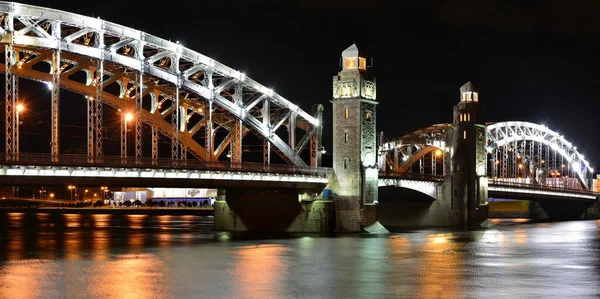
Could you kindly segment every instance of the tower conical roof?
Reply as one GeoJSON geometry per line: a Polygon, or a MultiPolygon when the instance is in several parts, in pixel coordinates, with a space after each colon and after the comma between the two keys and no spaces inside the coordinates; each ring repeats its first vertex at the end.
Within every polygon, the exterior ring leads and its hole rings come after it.
{"type": "Polygon", "coordinates": [[[359,52],[358,48],[354,42],[353,44],[346,49],[342,52],[342,57],[357,57],[359,56],[359,52]]]}
{"type": "Polygon", "coordinates": [[[471,81],[469,81],[463,85],[460,89],[460,92],[471,92],[475,91],[474,88],[473,83],[472,85],[471,81]]]}

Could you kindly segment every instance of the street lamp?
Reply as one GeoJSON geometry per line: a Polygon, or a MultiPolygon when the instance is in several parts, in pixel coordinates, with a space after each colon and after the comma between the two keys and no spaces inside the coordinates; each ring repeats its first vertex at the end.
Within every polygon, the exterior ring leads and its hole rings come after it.
{"type": "Polygon", "coordinates": [[[71,203],[72,203],[74,195],[76,194],[76,186],[72,185],[69,185],[68,188],[70,191],[70,199],[71,203]]]}
{"type": "Polygon", "coordinates": [[[108,190],[106,186],[102,186],[101,189],[101,199],[104,203],[106,196],[106,192],[107,194],[108,190]]]}
{"type": "Polygon", "coordinates": [[[87,192],[88,194],[88,189],[85,189],[84,193],[85,191],[85,193],[84,197],[86,202],[88,199],[87,192]]]}

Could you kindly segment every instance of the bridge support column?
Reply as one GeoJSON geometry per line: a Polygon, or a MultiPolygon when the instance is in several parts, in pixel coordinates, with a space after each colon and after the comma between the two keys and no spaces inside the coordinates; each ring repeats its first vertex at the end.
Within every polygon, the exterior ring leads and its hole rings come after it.
{"type": "Polygon", "coordinates": [[[227,190],[219,189],[215,204],[215,231],[274,231],[297,232],[332,232],[335,225],[335,209],[333,201],[316,199],[307,194],[302,195],[295,189],[265,189],[243,188],[232,188],[227,190]],[[309,200],[299,200],[300,197],[309,200]]]}
{"type": "Polygon", "coordinates": [[[466,229],[471,226],[477,226],[487,219],[487,200],[488,196],[487,187],[487,152],[485,147],[486,141],[486,130],[482,108],[478,101],[478,93],[469,81],[460,88],[460,101],[454,108],[454,131],[452,141],[452,166],[451,170],[452,180],[452,209],[461,209],[463,217],[462,229],[466,229]]]}
{"type": "Polygon", "coordinates": [[[333,161],[334,175],[330,184],[336,211],[336,230],[344,232],[358,232],[376,220],[376,207],[378,196],[378,173],[376,128],[376,109],[375,80],[366,71],[366,58],[360,56],[357,46],[353,45],[342,52],[343,68],[333,79],[333,98],[331,102],[333,106],[333,161]]]}

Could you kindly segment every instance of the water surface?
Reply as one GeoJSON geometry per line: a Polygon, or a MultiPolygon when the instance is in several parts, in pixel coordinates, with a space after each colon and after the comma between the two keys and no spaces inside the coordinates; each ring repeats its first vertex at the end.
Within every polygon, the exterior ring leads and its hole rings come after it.
{"type": "Polygon", "coordinates": [[[455,232],[436,230],[414,231],[375,236],[360,234],[326,236],[322,235],[236,234],[212,232],[212,217],[190,216],[148,216],[70,215],[59,217],[42,214],[28,214],[6,213],[0,221],[0,298],[82,298],[91,296],[101,298],[568,298],[597,298],[600,294],[600,221],[584,221],[549,223],[528,223],[522,220],[496,221],[497,227],[485,231],[455,232]]]}

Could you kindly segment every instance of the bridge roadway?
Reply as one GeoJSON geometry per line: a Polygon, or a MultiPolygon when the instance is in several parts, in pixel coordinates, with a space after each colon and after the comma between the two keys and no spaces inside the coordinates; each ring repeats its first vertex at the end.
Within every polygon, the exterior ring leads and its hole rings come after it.
{"type": "MultiPolygon", "coordinates": [[[[598,199],[599,194],[593,191],[545,186],[540,185],[516,183],[502,181],[488,180],[488,198],[502,198],[509,199],[530,200],[551,199],[585,201],[590,202],[598,199]]],[[[380,173],[379,186],[393,186],[410,189],[424,193],[436,199],[440,198],[444,179],[443,176],[435,175],[403,174],[399,174],[391,172],[380,173]]]]}
{"type": "Polygon", "coordinates": [[[174,161],[170,159],[158,159],[142,158],[137,161],[131,157],[124,159],[120,157],[105,156],[101,165],[88,162],[88,157],[84,155],[61,155],[58,162],[52,162],[52,157],[48,154],[26,154],[20,153],[18,161],[9,161],[5,159],[6,155],[0,154],[0,184],[13,185],[38,185],[42,183],[48,185],[70,184],[109,185],[113,187],[186,187],[211,188],[244,187],[271,188],[288,188],[322,190],[327,184],[332,173],[332,168],[316,167],[303,167],[283,165],[268,165],[260,163],[232,163],[220,161],[209,162],[196,160],[182,161],[174,161]]]}

